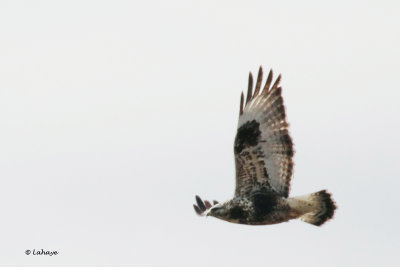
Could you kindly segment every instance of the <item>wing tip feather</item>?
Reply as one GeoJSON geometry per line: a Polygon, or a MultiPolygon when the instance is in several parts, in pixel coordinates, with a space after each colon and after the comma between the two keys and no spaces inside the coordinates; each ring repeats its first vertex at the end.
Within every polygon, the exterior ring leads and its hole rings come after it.
{"type": "Polygon", "coordinates": [[[282,90],[280,89],[282,88],[278,86],[281,80],[281,74],[279,74],[271,88],[271,84],[273,80],[273,71],[271,68],[268,74],[267,79],[263,88],[261,92],[261,87],[263,76],[263,69],[261,65],[258,72],[256,84],[253,93],[253,76],[251,72],[249,72],[248,85],[246,98],[245,100],[243,91],[241,94],[240,107],[240,115],[244,114],[244,109],[248,104],[252,100],[257,96],[260,94],[267,94],[272,91],[278,89],[282,90]]]}
{"type": "Polygon", "coordinates": [[[241,95],[240,104],[240,115],[244,114],[243,113],[244,107],[243,108],[244,102],[244,94],[242,91],[241,95]]]}
{"type": "Polygon", "coordinates": [[[193,204],[193,207],[196,213],[200,216],[204,216],[206,215],[206,211],[211,209],[213,206],[214,205],[218,204],[218,201],[214,200],[212,205],[210,201],[206,200],[203,201],[198,195],[195,196],[196,204],[193,204]]]}
{"type": "Polygon", "coordinates": [[[263,70],[261,65],[259,68],[257,79],[255,90],[253,96],[254,97],[256,97],[258,94],[260,90],[263,77],[263,70]]]}
{"type": "Polygon", "coordinates": [[[251,99],[252,99],[252,95],[253,81],[253,77],[251,72],[249,72],[248,87],[246,101],[246,106],[251,99]]]}

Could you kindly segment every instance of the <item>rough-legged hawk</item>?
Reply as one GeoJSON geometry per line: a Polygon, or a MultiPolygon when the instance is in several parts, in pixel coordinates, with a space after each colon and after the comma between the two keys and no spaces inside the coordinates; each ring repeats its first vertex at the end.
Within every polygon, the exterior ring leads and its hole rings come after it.
{"type": "Polygon", "coordinates": [[[253,225],[263,225],[280,223],[299,218],[308,223],[319,226],[332,218],[336,207],[329,193],[325,190],[302,196],[289,198],[290,181],[293,173],[293,143],[288,131],[288,124],[286,120],[285,110],[279,84],[281,76],[279,75],[271,87],[273,75],[271,70],[266,81],[265,87],[261,90],[263,72],[260,66],[256,85],[253,93],[253,79],[250,72],[246,101],[241,93],[240,110],[238,128],[234,143],[234,150],[236,169],[236,188],[234,198],[223,203],[202,201],[200,197],[196,196],[197,205],[193,205],[196,213],[202,216],[212,216],[229,222],[253,225]]]}

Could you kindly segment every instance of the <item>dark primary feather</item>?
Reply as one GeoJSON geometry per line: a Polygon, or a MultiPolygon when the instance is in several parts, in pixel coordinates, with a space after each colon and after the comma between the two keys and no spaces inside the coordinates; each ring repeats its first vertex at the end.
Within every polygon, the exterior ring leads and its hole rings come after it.
{"type": "Polygon", "coordinates": [[[268,76],[266,83],[263,89],[263,93],[262,91],[263,94],[267,94],[271,84],[273,76],[273,72],[272,69],[271,69],[268,76]]]}
{"type": "Polygon", "coordinates": [[[206,206],[205,205],[199,196],[196,196],[196,201],[198,206],[200,210],[204,211],[206,210],[206,206]]]}
{"type": "Polygon", "coordinates": [[[202,211],[198,208],[200,207],[197,207],[194,203],[193,205],[194,209],[197,214],[200,215],[202,214],[202,211]]]}
{"type": "Polygon", "coordinates": [[[258,95],[259,91],[260,91],[263,75],[262,67],[260,66],[258,74],[257,81],[254,93],[255,96],[258,95]]]}
{"type": "Polygon", "coordinates": [[[252,96],[253,78],[251,73],[249,73],[248,92],[247,90],[246,105],[247,105],[250,100],[251,100],[252,96]]]}
{"type": "Polygon", "coordinates": [[[206,207],[206,209],[210,209],[212,206],[210,202],[206,200],[205,199],[204,203],[206,207]]]}
{"type": "Polygon", "coordinates": [[[271,89],[271,91],[277,88],[278,88],[279,83],[281,79],[281,75],[279,75],[276,80],[271,89]]]}
{"type": "Polygon", "coordinates": [[[234,146],[236,170],[236,188],[235,195],[244,196],[259,188],[265,188],[275,192],[282,196],[287,197],[289,192],[290,182],[293,170],[293,143],[288,131],[288,125],[286,118],[285,110],[279,84],[281,78],[280,74],[271,87],[273,76],[272,70],[270,71],[263,89],[260,94],[263,72],[261,66],[260,68],[254,93],[252,89],[253,85],[253,79],[250,73],[249,80],[248,92],[245,105],[243,102],[243,94],[241,100],[239,123],[234,146]]]}
{"type": "MultiPolygon", "coordinates": [[[[213,206],[209,201],[205,200],[203,201],[200,197],[196,195],[195,197],[197,205],[193,205],[195,212],[199,215],[205,215],[205,212],[211,209],[213,206]]],[[[214,205],[218,204],[218,203],[215,199],[213,202],[214,205]]]]}
{"type": "Polygon", "coordinates": [[[244,95],[242,91],[241,95],[240,106],[240,114],[239,112],[240,116],[243,112],[244,99],[244,95]]]}

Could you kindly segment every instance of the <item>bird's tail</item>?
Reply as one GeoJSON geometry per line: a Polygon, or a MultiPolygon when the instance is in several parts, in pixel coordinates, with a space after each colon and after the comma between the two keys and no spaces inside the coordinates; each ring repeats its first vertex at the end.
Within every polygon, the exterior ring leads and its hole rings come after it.
{"type": "Polygon", "coordinates": [[[325,190],[317,192],[307,195],[291,198],[289,200],[289,204],[293,210],[294,210],[302,214],[299,218],[305,222],[318,226],[321,225],[333,217],[336,207],[335,203],[330,194],[325,190]]]}

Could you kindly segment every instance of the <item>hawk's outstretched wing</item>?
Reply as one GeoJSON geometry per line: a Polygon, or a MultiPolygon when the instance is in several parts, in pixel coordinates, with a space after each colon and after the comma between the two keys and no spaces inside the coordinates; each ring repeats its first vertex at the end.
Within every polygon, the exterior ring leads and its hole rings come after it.
{"type": "Polygon", "coordinates": [[[288,197],[289,190],[293,169],[293,153],[294,155],[292,140],[288,131],[288,124],[286,121],[285,110],[281,93],[281,86],[279,88],[280,74],[272,86],[270,87],[273,75],[271,70],[269,74],[265,86],[261,92],[261,86],[263,73],[261,66],[260,68],[254,92],[253,94],[253,80],[250,72],[248,90],[245,104],[243,92],[241,97],[239,123],[234,145],[234,149],[236,169],[236,188],[235,195],[245,196],[253,191],[263,187],[274,191],[283,197],[288,197]]]}

